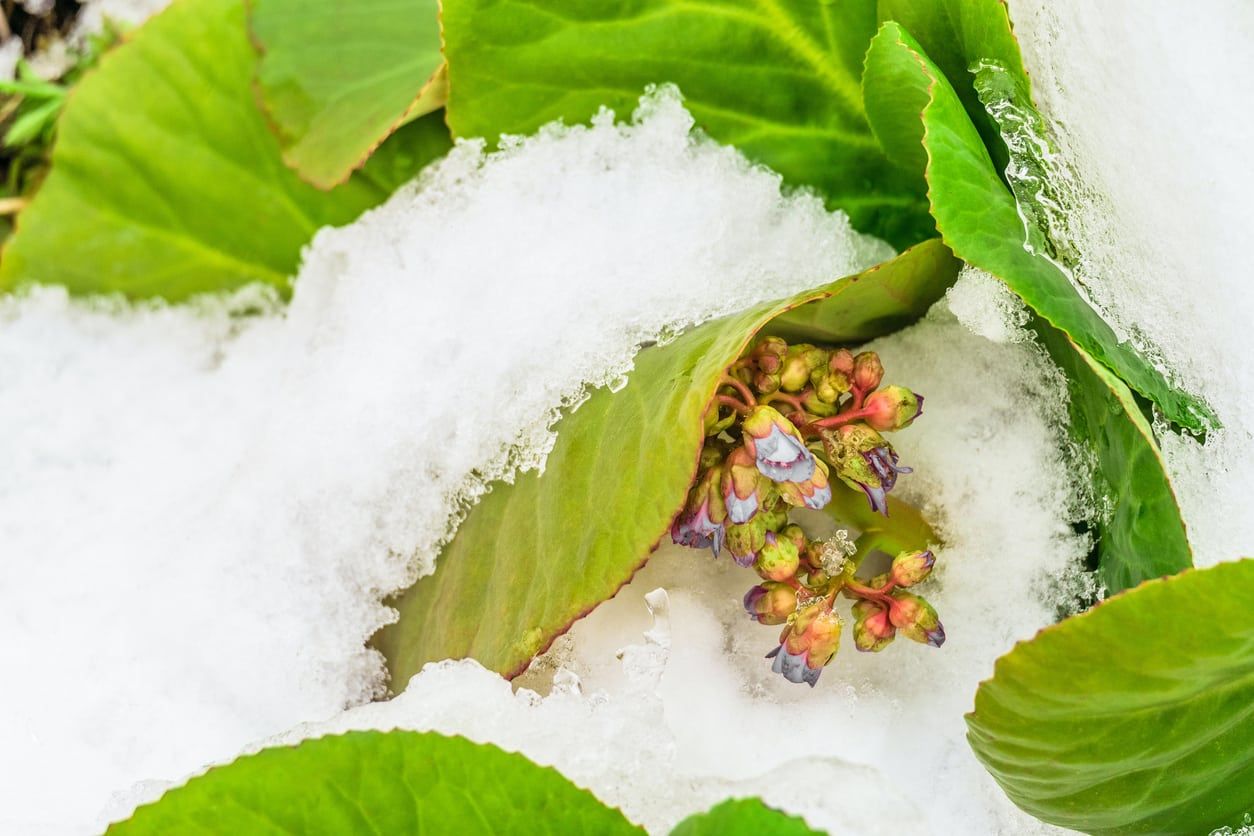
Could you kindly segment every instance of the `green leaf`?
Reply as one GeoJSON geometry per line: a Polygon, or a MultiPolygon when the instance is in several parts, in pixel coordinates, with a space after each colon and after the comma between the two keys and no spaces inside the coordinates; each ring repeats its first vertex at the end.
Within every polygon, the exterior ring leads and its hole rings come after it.
{"type": "Polygon", "coordinates": [[[1115,373],[1135,391],[1157,404],[1170,421],[1198,431],[1214,423],[1214,416],[1194,398],[1170,386],[1155,369],[1128,344],[1120,342],[1113,330],[1083,299],[1066,274],[1027,240],[1017,201],[999,177],[989,153],[953,87],[910,34],[895,22],[886,22],[870,44],[863,83],[868,118],[891,156],[898,160],[919,160],[911,145],[921,143],[927,154],[925,175],[933,215],[942,238],[960,258],[1000,278],[1038,314],[1066,334],[1092,358],[1115,373]]]}
{"type": "Polygon", "coordinates": [[[862,59],[876,26],[876,0],[723,0],[705,3],[664,0],[447,0],[443,7],[444,40],[449,72],[448,120],[455,136],[497,137],[500,133],[529,133],[552,119],[586,122],[603,104],[621,113],[630,112],[648,84],[670,82],[679,86],[698,125],[720,142],[730,144],[781,174],[788,183],[815,187],[833,205],[847,212],[857,229],[878,235],[901,249],[934,234],[921,181],[886,160],[869,130],[859,90],[862,59]]]}
{"type": "Polygon", "coordinates": [[[157,802],[139,807],[131,819],[112,825],[107,832],[119,836],[182,834],[277,834],[456,834],[492,836],[496,834],[571,834],[639,836],[645,832],[552,769],[539,766],[522,756],[456,737],[405,731],[378,732],[368,731],[312,739],[295,746],[270,748],[215,768],[162,796],[157,802]]]}
{"type": "Polygon", "coordinates": [[[356,178],[328,193],[308,185],[282,163],[277,142],[258,109],[251,86],[255,57],[246,35],[242,0],[183,0],[146,23],[130,40],[104,55],[98,68],[85,76],[69,98],[59,124],[51,172],[21,219],[0,263],[0,289],[32,281],[63,284],[76,293],[120,292],[132,297],[159,296],[172,300],[260,280],[286,290],[303,246],[320,226],[346,223],[387,195],[368,179],[356,178]]]}
{"type": "Polygon", "coordinates": [[[543,473],[522,473],[513,485],[499,484],[473,509],[439,559],[436,570],[390,603],[399,610],[399,620],[375,635],[374,644],[387,658],[393,684],[400,689],[429,660],[471,657],[507,676],[518,674],[563,631],[626,583],[667,531],[691,484],[703,438],[703,415],[727,366],[739,357],[753,336],[784,312],[810,302],[830,311],[787,317],[779,323],[795,335],[807,334],[801,324],[818,321],[813,338],[828,341],[862,340],[881,334],[875,323],[895,324],[923,314],[955,278],[958,264],[940,243],[930,240],[880,267],[787,300],[765,304],[693,329],[667,345],[642,350],[625,388],[616,393],[598,389],[581,408],[563,419],[543,473]]]}
{"type": "Polygon", "coordinates": [[[445,103],[437,0],[356,0],[350,4],[335,0],[252,0],[249,25],[261,55],[256,71],[263,104],[280,138],[285,161],[311,183],[326,189],[340,183],[404,120],[438,109],[445,103]]]}
{"type": "Polygon", "coordinates": [[[1237,823],[1254,799],[1254,562],[1248,559],[1149,582],[1043,631],[997,661],[993,678],[979,686],[967,736],[976,754],[1013,801],[1028,812],[1052,824],[1096,834],[1148,833],[1195,834],[1237,823]]]}
{"type": "Polygon", "coordinates": [[[728,800],[717,805],[707,812],[692,815],[680,822],[671,832],[671,836],[813,836],[825,832],[812,829],[801,818],[789,815],[766,806],[761,800],[754,798],[728,800]]]}
{"type": "Polygon", "coordinates": [[[915,38],[951,83],[994,160],[996,171],[1003,171],[1007,161],[1007,154],[998,129],[976,94],[968,72],[973,61],[979,59],[995,59],[1027,81],[1018,44],[1014,36],[1007,9],[1003,0],[878,0],[880,21],[894,20],[915,38]]]}
{"type": "Polygon", "coordinates": [[[1069,413],[1072,441],[1090,446],[1096,457],[1093,494],[1108,506],[1096,525],[1099,574],[1109,593],[1116,593],[1153,578],[1175,573],[1192,565],[1192,554],[1173,489],[1170,485],[1152,429],[1129,388],[1060,332],[1039,322],[1036,331],[1048,352],[1067,377],[1070,393],[1069,413]]]}

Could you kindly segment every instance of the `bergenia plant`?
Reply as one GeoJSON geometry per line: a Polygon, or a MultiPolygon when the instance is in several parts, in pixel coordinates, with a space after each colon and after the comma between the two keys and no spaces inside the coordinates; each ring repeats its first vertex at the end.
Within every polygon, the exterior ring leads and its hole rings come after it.
{"type": "Polygon", "coordinates": [[[928,578],[935,561],[930,550],[897,553],[889,572],[867,579],[857,574],[872,547],[859,548],[844,530],[830,539],[813,538],[789,518],[792,508],[825,509],[833,499],[831,476],[864,494],[873,511],[888,516],[887,496],[901,474],[911,472],[881,433],[904,429],[922,414],[923,397],[901,386],[881,386],[884,370],[877,354],[786,342],[779,337],[765,337],[729,368],[705,417],[705,438],[694,483],[670,531],[675,544],[710,550],[717,559],[724,550],[740,566],[753,569],[762,580],[744,595],[744,608],[760,624],[783,627],[778,643],[767,655],[774,671],[794,683],[816,684],[824,667],[835,658],[843,624],[834,607],[839,594],[854,599],[854,644],[860,652],[880,652],[898,634],[937,648],[946,636],[936,612],[925,599],[905,590],[928,578]]]}

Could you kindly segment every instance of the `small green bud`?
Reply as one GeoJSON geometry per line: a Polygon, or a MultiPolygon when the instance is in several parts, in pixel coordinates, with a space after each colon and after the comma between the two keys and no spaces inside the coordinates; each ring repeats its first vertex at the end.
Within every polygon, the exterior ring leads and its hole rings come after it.
{"type": "Polygon", "coordinates": [[[762,578],[777,581],[784,581],[794,577],[799,566],[799,553],[796,545],[791,539],[777,535],[773,532],[766,532],[765,542],[758,554],[754,567],[762,578]]]}
{"type": "Polygon", "coordinates": [[[735,561],[739,564],[746,567],[752,565],[765,544],[766,529],[759,518],[757,516],[745,523],[725,525],[725,536],[724,543],[735,561]]]}

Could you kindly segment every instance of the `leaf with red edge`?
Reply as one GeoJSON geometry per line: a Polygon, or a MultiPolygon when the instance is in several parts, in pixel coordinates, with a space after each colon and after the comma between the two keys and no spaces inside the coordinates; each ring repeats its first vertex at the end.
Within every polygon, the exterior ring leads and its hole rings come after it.
{"type": "Polygon", "coordinates": [[[930,240],[872,269],[789,299],[767,303],[695,328],[668,344],[642,350],[625,388],[615,393],[598,389],[579,409],[563,419],[543,473],[523,473],[513,485],[499,484],[473,509],[439,559],[436,571],[393,600],[400,619],[374,636],[374,644],[385,656],[397,690],[429,660],[470,657],[505,675],[517,675],[575,621],[626,584],[667,531],[690,486],[703,440],[703,415],[727,366],[740,356],[759,330],[777,324],[793,338],[812,337],[830,343],[862,341],[884,334],[924,313],[955,279],[959,263],[940,242],[930,240]]]}

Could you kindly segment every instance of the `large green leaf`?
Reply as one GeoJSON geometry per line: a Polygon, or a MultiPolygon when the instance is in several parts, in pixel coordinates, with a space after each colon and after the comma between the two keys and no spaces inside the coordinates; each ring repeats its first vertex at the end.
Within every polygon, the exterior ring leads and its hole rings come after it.
{"type": "Polygon", "coordinates": [[[1144,833],[1199,834],[1238,821],[1254,804],[1254,582],[1254,560],[1248,559],[1149,582],[1045,630],[998,660],[993,678],[983,683],[976,694],[974,712],[968,715],[969,741],[980,759],[1016,805],[1047,822],[1096,834],[1144,833]]]}
{"type": "Polygon", "coordinates": [[[692,815],[680,822],[671,832],[671,836],[817,836],[823,832],[812,829],[800,818],[783,813],[767,806],[757,798],[727,800],[705,812],[692,815]]]}
{"type": "Polygon", "coordinates": [[[1073,442],[1090,447],[1095,455],[1094,495],[1103,506],[1096,527],[1099,574],[1109,593],[1116,593],[1153,578],[1175,573],[1192,565],[1192,555],[1174,492],[1170,484],[1151,428],[1129,388],[1060,332],[1040,322],[1035,330],[1053,359],[1067,377],[1070,393],[1069,413],[1073,442]]]}
{"type": "Polygon", "coordinates": [[[994,160],[997,172],[1004,170],[1008,157],[998,129],[981,103],[970,80],[968,71],[973,61],[979,59],[995,59],[1027,81],[1027,77],[1004,0],[878,0],[879,19],[896,21],[917,40],[951,83],[994,160]]]}
{"type": "Polygon", "coordinates": [[[678,84],[697,123],[719,142],[731,144],[780,173],[789,183],[816,187],[832,205],[847,211],[855,226],[903,248],[934,234],[920,180],[886,161],[868,128],[859,88],[863,56],[876,25],[876,0],[717,0],[708,3],[683,0],[447,0],[443,5],[444,40],[449,74],[448,119],[455,135],[496,137],[502,133],[529,133],[550,120],[585,121],[603,105],[629,113],[648,84],[670,82],[678,84]]]}
{"type": "Polygon", "coordinates": [[[377,732],[369,731],[309,740],[294,747],[269,748],[214,769],[167,793],[155,803],[139,807],[131,818],[109,828],[108,833],[123,836],[182,834],[275,834],[456,834],[462,836],[509,834],[639,836],[645,832],[549,767],[540,767],[522,756],[460,738],[405,731],[377,732]]]}
{"type": "MultiPolygon", "coordinates": [[[[1213,423],[1213,415],[1194,398],[1170,386],[1150,363],[1124,342],[1084,299],[1058,264],[1042,251],[1037,231],[1031,225],[1026,231],[1017,201],[1000,178],[982,138],[951,85],[914,38],[895,22],[886,22],[875,37],[867,54],[863,85],[868,119],[890,156],[899,161],[919,161],[918,144],[927,152],[925,176],[933,215],[943,240],[964,260],[999,277],[1039,315],[1063,332],[1095,360],[1113,371],[1133,389],[1158,405],[1169,420],[1192,429],[1204,429],[1213,423]]],[[[971,63],[986,56],[967,55],[971,63]]]]}
{"type": "Polygon", "coordinates": [[[764,304],[691,330],[669,344],[641,351],[625,388],[616,393],[598,389],[577,411],[563,419],[543,473],[523,473],[513,485],[498,484],[471,512],[437,562],[437,570],[394,600],[400,619],[377,634],[373,643],[386,655],[394,686],[401,687],[429,660],[470,657],[506,675],[517,674],[574,621],[611,596],[627,581],[666,532],[692,481],[703,437],[702,418],[722,375],[757,332],[785,311],[811,302],[824,311],[789,316],[780,322],[794,336],[804,335],[803,323],[824,323],[811,333],[823,341],[858,341],[882,334],[876,323],[894,325],[923,313],[953,281],[959,264],[939,242],[930,241],[862,274],[787,300],[764,304]]]}
{"type": "Polygon", "coordinates": [[[408,116],[417,116],[441,107],[446,94],[436,0],[252,0],[249,21],[261,57],[257,67],[257,79],[264,105],[279,136],[285,161],[310,182],[326,189],[341,182],[408,116]]]}
{"type": "MultiPolygon", "coordinates": [[[[387,196],[372,178],[356,178],[328,193],[310,186],[284,165],[276,140],[257,107],[252,82],[255,56],[246,34],[242,0],[182,0],[144,25],[130,41],[109,52],[72,92],[60,124],[50,175],[20,219],[17,234],[6,246],[0,266],[0,288],[31,281],[66,284],[73,292],[121,292],[133,297],[162,296],[171,300],[260,280],[284,289],[298,262],[300,249],[320,226],[345,223],[387,196]]],[[[419,150],[440,148],[436,142],[421,145],[419,150]]],[[[422,126],[429,136],[438,125],[422,126]]]]}

